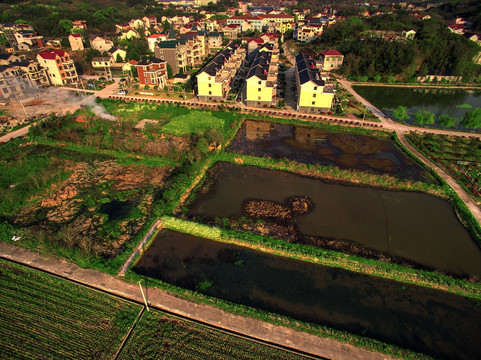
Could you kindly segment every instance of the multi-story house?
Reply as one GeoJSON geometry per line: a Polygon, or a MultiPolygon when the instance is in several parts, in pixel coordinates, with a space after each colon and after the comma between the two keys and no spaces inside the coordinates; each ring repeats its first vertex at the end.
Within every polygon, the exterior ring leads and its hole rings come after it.
{"type": "Polygon", "coordinates": [[[52,85],[65,85],[78,82],[78,77],[75,66],[68,53],[62,50],[53,50],[46,52],[41,52],[37,54],[37,60],[41,67],[42,67],[46,70],[49,80],[52,85]]]}
{"type": "Polygon", "coordinates": [[[16,48],[20,50],[30,50],[34,48],[38,48],[43,47],[43,40],[42,42],[43,36],[38,35],[32,30],[19,30],[13,33],[16,43],[16,48]]]}
{"type": "Polygon", "coordinates": [[[153,34],[149,36],[148,35],[147,39],[149,50],[152,52],[154,52],[155,48],[155,46],[159,43],[167,40],[167,34],[153,34]]]}
{"type": "Polygon", "coordinates": [[[323,25],[317,24],[307,24],[309,25],[304,25],[298,28],[297,31],[297,40],[309,43],[315,40],[321,36],[323,31],[323,25]]]}
{"type": "Polygon", "coordinates": [[[223,38],[223,33],[215,32],[213,32],[208,34],[208,44],[209,48],[219,48],[222,46],[223,38]]]}
{"type": "Polygon", "coordinates": [[[25,55],[21,54],[14,54],[4,53],[0,53],[0,65],[8,65],[12,63],[18,62],[24,60],[25,60],[25,55]]]}
{"type": "Polygon", "coordinates": [[[81,35],[77,33],[73,33],[68,36],[68,39],[72,50],[75,51],[80,51],[84,50],[83,40],[81,35]]]}
{"type": "Polygon", "coordinates": [[[334,97],[334,92],[333,85],[326,81],[323,77],[313,57],[309,55],[299,54],[296,58],[295,75],[297,92],[298,96],[297,103],[297,110],[301,112],[314,113],[320,113],[323,111],[330,111],[334,97]]]}
{"type": "Polygon", "coordinates": [[[323,70],[327,71],[340,69],[342,65],[344,56],[339,52],[336,50],[329,50],[325,51],[320,52],[320,59],[322,66],[323,70]]]}
{"type": "Polygon", "coordinates": [[[260,48],[253,62],[246,78],[246,88],[245,101],[248,106],[277,106],[277,80],[279,64],[279,50],[277,45],[270,44],[266,44],[260,48]]]}
{"type": "Polygon", "coordinates": [[[159,42],[155,47],[154,53],[156,58],[166,61],[171,68],[174,75],[180,72],[185,72],[186,68],[188,64],[187,59],[187,51],[186,46],[182,46],[178,40],[168,40],[170,41],[159,42]]]}
{"type": "Polygon", "coordinates": [[[107,51],[111,49],[114,45],[112,41],[103,38],[96,35],[93,35],[89,40],[90,45],[92,49],[96,49],[102,53],[107,51]]]}
{"type": "Polygon", "coordinates": [[[145,58],[136,64],[135,66],[137,70],[139,83],[142,85],[157,86],[162,89],[165,86],[167,78],[167,61],[155,58],[145,58]]]}
{"type": "Polygon", "coordinates": [[[203,57],[203,49],[202,42],[199,38],[198,33],[194,31],[179,35],[179,41],[186,46],[187,54],[187,58],[188,66],[193,67],[202,63],[203,57]]]}
{"type": "Polygon", "coordinates": [[[197,92],[199,100],[204,101],[217,101],[224,100],[229,92],[231,87],[231,83],[234,78],[237,71],[242,64],[245,58],[246,52],[244,48],[241,48],[239,44],[232,42],[224,49],[217,54],[202,70],[197,76],[197,92]]]}
{"type": "Polygon", "coordinates": [[[263,19],[265,25],[267,25],[271,23],[276,24],[278,24],[278,28],[280,32],[284,33],[286,31],[281,31],[281,28],[285,30],[285,27],[281,27],[281,24],[286,23],[293,23],[295,19],[293,15],[287,14],[285,13],[275,14],[271,13],[263,15],[259,15],[258,17],[262,19],[263,19]]]}
{"type": "Polygon", "coordinates": [[[111,58],[109,57],[96,57],[92,58],[91,64],[94,70],[95,70],[103,76],[104,76],[108,79],[112,79],[111,66],[111,58]]]}
{"type": "Polygon", "coordinates": [[[251,24],[255,29],[261,32],[263,31],[263,26],[264,28],[265,23],[264,19],[258,16],[245,15],[242,15],[238,16],[234,16],[230,18],[227,19],[227,25],[234,24],[242,24],[244,21],[251,24]]]}
{"type": "Polygon", "coordinates": [[[156,16],[146,16],[142,18],[143,22],[144,22],[144,26],[145,28],[149,28],[157,26],[157,20],[156,16]]]}
{"type": "Polygon", "coordinates": [[[28,24],[3,23],[1,23],[0,26],[0,31],[4,36],[11,47],[17,49],[18,42],[15,36],[15,33],[19,31],[29,31],[33,32],[34,30],[32,26],[28,24]]]}
{"type": "Polygon", "coordinates": [[[222,30],[225,36],[230,40],[234,40],[238,38],[238,35],[242,33],[242,25],[240,24],[231,24],[229,25],[224,25],[226,26],[222,27],[222,30]]]}
{"type": "Polygon", "coordinates": [[[10,99],[12,98],[21,97],[31,89],[45,86],[49,84],[45,70],[41,68],[37,62],[31,61],[23,60],[0,66],[0,97],[4,99],[10,99]]]}

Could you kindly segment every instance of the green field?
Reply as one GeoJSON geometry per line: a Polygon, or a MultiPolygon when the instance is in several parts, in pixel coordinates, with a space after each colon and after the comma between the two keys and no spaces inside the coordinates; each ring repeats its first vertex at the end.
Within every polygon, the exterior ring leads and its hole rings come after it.
{"type": "Polygon", "coordinates": [[[224,360],[263,359],[298,360],[306,358],[285,351],[233,336],[195,324],[177,319],[157,311],[145,312],[120,356],[120,360],[141,359],[161,359],[177,360],[195,359],[224,360]]]}
{"type": "Polygon", "coordinates": [[[0,358],[19,359],[112,359],[142,307],[107,295],[6,261],[0,260],[0,345],[1,353],[0,358]]]}
{"type": "Polygon", "coordinates": [[[414,146],[430,159],[441,167],[453,177],[473,198],[480,206],[481,203],[481,141],[473,137],[471,138],[463,136],[452,137],[445,135],[440,135],[428,134],[422,135],[413,133],[408,135],[408,138],[414,146]]]}

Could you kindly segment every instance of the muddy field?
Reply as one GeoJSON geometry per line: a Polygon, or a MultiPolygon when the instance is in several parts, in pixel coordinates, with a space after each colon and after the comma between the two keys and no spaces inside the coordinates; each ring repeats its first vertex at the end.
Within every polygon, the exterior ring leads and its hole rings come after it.
{"type": "Polygon", "coordinates": [[[119,165],[115,159],[99,156],[88,156],[63,149],[31,144],[15,150],[9,157],[4,153],[10,171],[24,170],[26,176],[15,183],[2,187],[3,206],[11,211],[6,211],[6,221],[17,229],[17,233],[24,239],[31,239],[43,244],[80,249],[84,254],[108,257],[116,255],[123,247],[124,243],[134,237],[151,216],[156,194],[171,170],[166,167],[150,167],[143,164],[119,165]],[[33,163],[24,161],[25,157],[45,163],[45,171],[35,168],[33,163]],[[24,197],[23,203],[8,208],[8,199],[24,197]],[[28,187],[34,190],[24,190],[28,187]]]}

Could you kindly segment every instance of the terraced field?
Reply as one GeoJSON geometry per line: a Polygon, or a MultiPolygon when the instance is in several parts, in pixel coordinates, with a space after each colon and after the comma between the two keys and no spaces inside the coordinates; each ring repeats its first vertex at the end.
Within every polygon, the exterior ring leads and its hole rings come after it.
{"type": "Polygon", "coordinates": [[[140,305],[121,300],[30,269],[0,260],[0,340],[1,358],[16,359],[112,359],[141,309],[140,305]]]}

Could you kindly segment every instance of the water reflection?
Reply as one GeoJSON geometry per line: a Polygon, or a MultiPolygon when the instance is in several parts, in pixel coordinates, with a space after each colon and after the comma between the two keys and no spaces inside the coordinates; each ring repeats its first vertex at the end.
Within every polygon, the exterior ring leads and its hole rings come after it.
{"type": "Polygon", "coordinates": [[[385,174],[403,178],[433,183],[437,182],[433,177],[404,153],[398,149],[390,139],[344,133],[332,133],[316,128],[285,125],[269,122],[246,120],[230,146],[230,150],[248,155],[268,157],[291,160],[308,164],[334,166],[345,169],[352,169],[369,171],[379,174],[385,174]]]}

